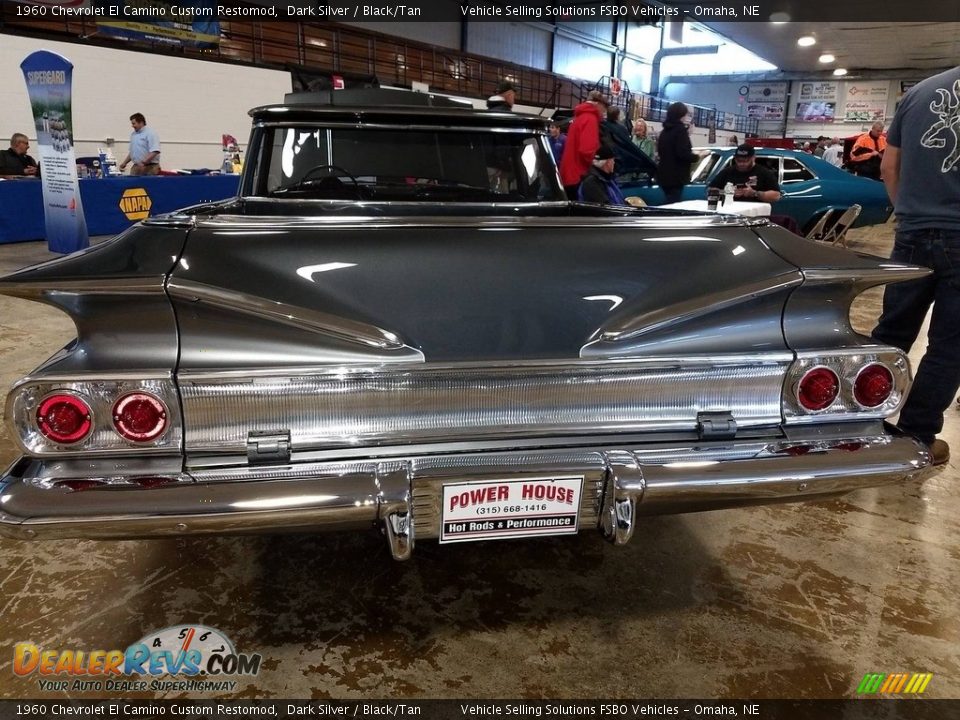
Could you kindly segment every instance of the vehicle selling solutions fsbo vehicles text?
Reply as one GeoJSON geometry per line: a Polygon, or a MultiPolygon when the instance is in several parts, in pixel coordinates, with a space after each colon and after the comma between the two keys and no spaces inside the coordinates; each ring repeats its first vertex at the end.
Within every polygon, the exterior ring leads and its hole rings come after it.
{"type": "Polygon", "coordinates": [[[680,11],[674,7],[663,7],[643,5],[616,5],[582,6],[549,5],[545,6],[511,5],[503,6],[478,4],[480,5],[460,5],[462,16],[470,18],[521,17],[534,17],[538,18],[554,16],[567,18],[576,17],[582,18],[597,17],[665,18],[679,15],[680,11]]]}

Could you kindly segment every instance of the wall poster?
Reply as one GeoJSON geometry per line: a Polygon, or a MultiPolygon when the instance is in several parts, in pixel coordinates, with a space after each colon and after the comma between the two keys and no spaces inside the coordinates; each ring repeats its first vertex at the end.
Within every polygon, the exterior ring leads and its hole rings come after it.
{"type": "Polygon", "coordinates": [[[863,123],[881,121],[885,120],[890,84],[889,80],[879,82],[852,82],[847,84],[844,105],[844,121],[849,122],[858,122],[863,123]]]}
{"type": "Polygon", "coordinates": [[[756,102],[751,102],[746,104],[746,115],[750,118],[767,121],[768,120],[782,120],[785,116],[785,102],[779,102],[764,103],[756,102]]]}

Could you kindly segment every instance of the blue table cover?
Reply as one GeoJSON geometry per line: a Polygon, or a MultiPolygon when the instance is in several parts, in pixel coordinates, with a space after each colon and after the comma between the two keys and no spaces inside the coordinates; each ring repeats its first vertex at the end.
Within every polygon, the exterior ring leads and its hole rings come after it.
{"type": "MultiPolygon", "coordinates": [[[[127,218],[119,205],[125,189],[143,188],[151,200],[150,215],[154,216],[206,201],[220,200],[237,195],[239,175],[210,175],[206,176],[127,176],[99,179],[83,179],[79,181],[81,197],[90,236],[117,234],[136,222],[127,218]]],[[[5,243],[45,239],[45,233],[41,181],[33,178],[0,181],[0,243],[5,243]]]]}

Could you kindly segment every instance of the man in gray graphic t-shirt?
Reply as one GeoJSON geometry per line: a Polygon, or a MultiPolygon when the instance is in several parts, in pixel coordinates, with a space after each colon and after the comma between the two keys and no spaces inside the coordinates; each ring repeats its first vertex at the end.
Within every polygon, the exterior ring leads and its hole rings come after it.
{"type": "Polygon", "coordinates": [[[949,446],[937,437],[943,426],[943,414],[960,387],[960,66],[927,79],[912,88],[905,96],[887,133],[888,144],[880,170],[899,223],[891,259],[930,267],[934,274],[921,279],[886,286],[882,314],[872,337],[907,351],[916,340],[929,307],[933,305],[927,350],[917,370],[915,381],[898,420],[899,427],[929,445],[936,465],[949,460],[949,446]]]}

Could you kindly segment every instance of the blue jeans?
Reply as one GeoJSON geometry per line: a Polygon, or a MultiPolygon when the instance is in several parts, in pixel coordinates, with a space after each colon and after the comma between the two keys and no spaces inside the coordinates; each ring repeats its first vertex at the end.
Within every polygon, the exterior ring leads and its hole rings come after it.
{"type": "Polygon", "coordinates": [[[933,305],[928,335],[928,347],[918,367],[913,385],[899,418],[898,427],[929,444],[943,428],[943,413],[951,404],[960,386],[960,230],[943,230],[925,229],[897,231],[891,260],[924,266],[933,269],[933,274],[925,278],[887,285],[884,294],[882,314],[872,334],[877,341],[908,351],[916,340],[929,307],[933,305]]]}

